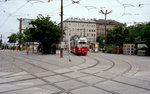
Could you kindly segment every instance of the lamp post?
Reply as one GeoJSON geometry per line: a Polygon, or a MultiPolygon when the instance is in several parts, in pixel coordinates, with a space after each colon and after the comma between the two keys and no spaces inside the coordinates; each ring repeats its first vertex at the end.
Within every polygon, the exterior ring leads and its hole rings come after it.
{"type": "Polygon", "coordinates": [[[104,13],[101,9],[100,12],[100,13],[105,15],[105,30],[104,39],[105,37],[104,42],[104,50],[106,50],[106,43],[107,45],[106,39],[107,41],[106,32],[106,24],[107,26],[106,22],[106,18],[107,14],[108,14],[112,13],[112,9],[111,11],[106,10],[104,13]]]}

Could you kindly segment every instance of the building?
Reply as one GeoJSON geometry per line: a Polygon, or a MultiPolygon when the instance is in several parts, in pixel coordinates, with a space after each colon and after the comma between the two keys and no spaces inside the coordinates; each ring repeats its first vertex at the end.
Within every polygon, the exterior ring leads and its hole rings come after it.
{"type": "Polygon", "coordinates": [[[31,19],[23,18],[18,19],[21,20],[21,24],[20,22],[21,26],[20,25],[21,32],[25,32],[23,31],[27,28],[29,28],[33,26],[30,24],[29,23],[34,20],[36,19],[31,19]]]}
{"type": "MultiPolygon", "coordinates": [[[[96,32],[97,30],[97,36],[99,36],[101,34],[105,34],[105,20],[103,19],[97,19],[99,20],[95,20],[96,24],[96,29],[97,27],[96,32]]],[[[118,22],[113,20],[107,20],[106,23],[106,30],[111,30],[117,25],[122,24],[118,22]]]]}
{"type": "MultiPolygon", "coordinates": [[[[83,37],[83,36],[87,38],[88,42],[88,43],[92,43],[96,42],[97,35],[98,37],[100,34],[104,34],[105,32],[105,20],[101,19],[98,20],[94,19],[87,19],[81,18],[83,19],[73,18],[69,18],[65,20],[64,19],[63,26],[64,31],[65,29],[65,33],[66,35],[64,37],[63,41],[66,43],[68,40],[67,34],[69,33],[70,38],[71,37],[75,35],[77,35],[81,37],[83,37]]],[[[120,24],[122,24],[118,22],[113,20],[108,20],[106,21],[107,29],[109,29],[110,30],[114,28],[116,25],[120,24]]]]}
{"type": "Polygon", "coordinates": [[[65,31],[66,35],[65,34],[64,39],[65,43],[68,39],[67,34],[68,32],[70,37],[71,37],[75,35],[77,35],[81,37],[86,37],[89,43],[91,42],[95,42],[96,40],[96,36],[97,38],[96,33],[96,24],[94,20],[86,19],[68,18],[70,19],[66,19],[63,23],[63,27],[65,31]]]}

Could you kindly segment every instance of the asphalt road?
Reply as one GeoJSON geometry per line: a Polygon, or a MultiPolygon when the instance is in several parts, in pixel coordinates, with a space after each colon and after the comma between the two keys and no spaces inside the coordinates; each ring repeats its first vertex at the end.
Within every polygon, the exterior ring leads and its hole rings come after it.
{"type": "Polygon", "coordinates": [[[69,58],[68,54],[65,50],[63,59],[59,57],[59,50],[56,55],[42,55],[38,53],[34,53],[30,52],[28,56],[24,51],[20,51],[0,50],[0,94],[150,94],[150,57],[136,56],[123,55],[109,54],[105,54],[100,52],[98,53],[91,53],[89,52],[87,56],[81,56],[71,55],[71,62],[69,62],[69,58]]]}

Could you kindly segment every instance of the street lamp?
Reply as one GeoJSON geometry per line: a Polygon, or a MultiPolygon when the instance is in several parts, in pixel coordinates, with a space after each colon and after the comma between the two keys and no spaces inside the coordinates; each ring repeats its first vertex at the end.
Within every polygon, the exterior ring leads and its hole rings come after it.
{"type": "Polygon", "coordinates": [[[107,42],[105,41],[107,40],[106,37],[107,39],[106,34],[106,18],[107,14],[108,14],[112,13],[112,9],[111,11],[106,10],[104,13],[101,9],[100,12],[100,13],[105,15],[105,30],[104,39],[105,37],[104,42],[104,50],[106,50],[106,46],[107,42]]]}

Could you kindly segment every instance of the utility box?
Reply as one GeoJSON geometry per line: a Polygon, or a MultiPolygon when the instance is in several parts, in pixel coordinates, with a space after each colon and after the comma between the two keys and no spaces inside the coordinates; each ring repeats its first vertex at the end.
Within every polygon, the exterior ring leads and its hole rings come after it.
{"type": "Polygon", "coordinates": [[[133,55],[135,50],[135,44],[131,43],[127,43],[123,44],[123,54],[128,55],[133,55]]]}

